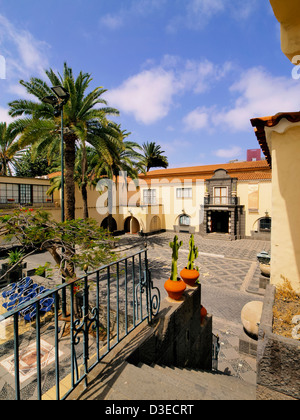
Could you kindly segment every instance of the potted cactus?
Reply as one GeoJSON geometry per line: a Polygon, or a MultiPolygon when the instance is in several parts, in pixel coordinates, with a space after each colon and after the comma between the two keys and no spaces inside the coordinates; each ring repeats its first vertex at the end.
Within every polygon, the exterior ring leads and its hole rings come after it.
{"type": "Polygon", "coordinates": [[[197,259],[198,255],[198,249],[195,245],[194,239],[194,235],[192,234],[190,238],[189,245],[189,250],[188,265],[181,271],[180,275],[184,282],[189,286],[194,287],[200,275],[198,267],[194,267],[195,260],[197,259]]]}
{"type": "Polygon", "coordinates": [[[168,244],[172,250],[172,266],[170,279],[167,280],[164,286],[169,296],[169,298],[173,299],[177,301],[181,299],[182,295],[186,288],[186,284],[178,277],[177,265],[178,257],[178,251],[182,245],[182,241],[178,242],[178,238],[176,234],[173,241],[168,244]]]}

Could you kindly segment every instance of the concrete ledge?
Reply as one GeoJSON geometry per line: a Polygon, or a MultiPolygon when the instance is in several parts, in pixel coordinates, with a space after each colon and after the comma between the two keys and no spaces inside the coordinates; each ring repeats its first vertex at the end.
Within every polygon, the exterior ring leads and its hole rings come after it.
{"type": "Polygon", "coordinates": [[[283,397],[290,397],[296,399],[300,399],[300,342],[298,341],[273,334],[272,328],[273,322],[273,308],[276,290],[274,285],[268,285],[266,291],[260,327],[259,332],[257,354],[257,384],[261,387],[267,388],[266,395],[272,395],[274,392],[274,399],[277,399],[276,394],[281,394],[281,399],[286,399],[283,397]]]}

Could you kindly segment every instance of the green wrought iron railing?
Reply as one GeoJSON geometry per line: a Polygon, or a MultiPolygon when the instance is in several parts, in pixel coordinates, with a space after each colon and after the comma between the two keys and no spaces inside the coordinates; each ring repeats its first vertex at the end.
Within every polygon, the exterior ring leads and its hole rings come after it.
{"type": "Polygon", "coordinates": [[[83,277],[48,290],[28,282],[27,290],[17,285],[11,285],[0,291],[2,304],[8,311],[0,315],[0,377],[8,383],[0,391],[0,399],[36,399],[40,400],[48,398],[59,400],[65,399],[83,380],[87,386],[89,372],[125,337],[146,319],[150,322],[158,314],[160,306],[160,292],[153,284],[148,266],[147,248],[135,254],[108,265],[104,266],[93,272],[86,272],[83,277]],[[61,308],[64,298],[67,302],[67,316],[63,318],[61,308]],[[35,288],[36,296],[32,298],[29,291],[35,288]]]}

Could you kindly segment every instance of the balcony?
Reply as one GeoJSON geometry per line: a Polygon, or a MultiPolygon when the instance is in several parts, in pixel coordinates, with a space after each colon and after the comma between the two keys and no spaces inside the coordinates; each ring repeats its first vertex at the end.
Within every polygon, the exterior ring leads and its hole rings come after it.
{"type": "Polygon", "coordinates": [[[204,203],[205,205],[220,206],[234,206],[239,205],[239,197],[233,196],[216,197],[212,196],[207,196],[205,197],[204,198],[204,203]]]}

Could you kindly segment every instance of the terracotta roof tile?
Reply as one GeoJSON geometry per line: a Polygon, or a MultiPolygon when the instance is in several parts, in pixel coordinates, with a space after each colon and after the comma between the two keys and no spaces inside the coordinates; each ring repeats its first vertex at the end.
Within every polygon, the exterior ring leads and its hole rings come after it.
{"type": "Polygon", "coordinates": [[[212,176],[217,169],[223,169],[227,170],[230,175],[234,172],[238,173],[247,171],[251,172],[256,170],[264,170],[269,171],[270,169],[266,160],[262,160],[260,161],[242,162],[238,162],[223,164],[219,164],[207,165],[191,167],[177,168],[173,168],[158,170],[151,171],[144,175],[140,175],[140,178],[146,179],[149,178],[175,177],[178,176],[180,177],[185,176],[194,176],[202,178],[207,178],[210,176],[212,176]]]}
{"type": "MultiPolygon", "coordinates": [[[[260,160],[262,161],[238,162],[223,164],[217,164],[189,167],[177,168],[173,168],[150,171],[145,175],[140,173],[139,178],[144,181],[149,182],[154,179],[160,180],[167,178],[178,179],[182,181],[187,179],[194,181],[201,179],[205,180],[211,178],[216,170],[221,169],[227,170],[230,176],[239,180],[268,180],[272,179],[272,174],[269,166],[267,160],[260,160]]],[[[60,176],[62,172],[56,172],[48,175],[49,180],[50,179],[56,176],[60,176]]],[[[132,180],[127,177],[127,181],[129,182],[132,180]]]]}

